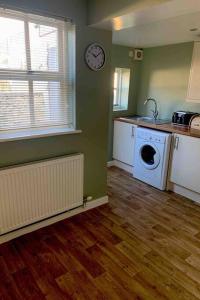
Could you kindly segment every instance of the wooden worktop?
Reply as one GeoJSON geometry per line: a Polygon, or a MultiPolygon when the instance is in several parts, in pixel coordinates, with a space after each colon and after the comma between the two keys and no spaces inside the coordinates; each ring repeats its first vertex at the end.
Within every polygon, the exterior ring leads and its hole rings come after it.
{"type": "Polygon", "coordinates": [[[154,129],[167,132],[180,134],[189,136],[194,137],[200,138],[200,130],[194,129],[190,129],[190,127],[188,126],[184,127],[186,126],[181,127],[180,125],[174,125],[171,123],[163,124],[157,125],[159,124],[154,124],[139,120],[129,119],[125,117],[121,117],[119,118],[115,118],[115,120],[128,123],[134,124],[138,126],[154,129]]]}

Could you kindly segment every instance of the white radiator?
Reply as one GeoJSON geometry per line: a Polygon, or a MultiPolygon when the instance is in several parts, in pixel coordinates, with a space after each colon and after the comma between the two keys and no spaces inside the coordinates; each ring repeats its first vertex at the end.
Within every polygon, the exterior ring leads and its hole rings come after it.
{"type": "Polygon", "coordinates": [[[67,156],[19,166],[11,168],[7,168],[0,171],[0,235],[24,226],[41,220],[79,206],[83,204],[83,157],[82,153],[77,155],[67,156]]]}

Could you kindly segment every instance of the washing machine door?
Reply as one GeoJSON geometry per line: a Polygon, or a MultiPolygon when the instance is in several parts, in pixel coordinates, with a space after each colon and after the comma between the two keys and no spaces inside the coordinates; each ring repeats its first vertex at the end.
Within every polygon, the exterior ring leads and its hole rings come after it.
{"type": "Polygon", "coordinates": [[[140,148],[139,154],[140,158],[140,160],[143,165],[146,169],[152,170],[158,167],[158,166],[160,162],[160,155],[159,151],[155,145],[151,143],[145,143],[147,144],[143,144],[140,148]]]}

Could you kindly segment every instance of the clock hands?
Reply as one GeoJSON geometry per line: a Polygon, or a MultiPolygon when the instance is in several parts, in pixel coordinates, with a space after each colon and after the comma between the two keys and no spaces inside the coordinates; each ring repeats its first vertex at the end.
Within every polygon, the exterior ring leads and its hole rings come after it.
{"type": "Polygon", "coordinates": [[[93,53],[92,54],[96,59],[101,53],[100,51],[97,55],[93,53]]]}
{"type": "Polygon", "coordinates": [[[97,57],[102,53],[100,52],[95,56],[97,57]]]}

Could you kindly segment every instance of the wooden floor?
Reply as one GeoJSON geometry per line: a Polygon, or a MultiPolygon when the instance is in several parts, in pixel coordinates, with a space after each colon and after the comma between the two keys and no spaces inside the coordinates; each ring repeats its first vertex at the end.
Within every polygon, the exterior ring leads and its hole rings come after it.
{"type": "Polygon", "coordinates": [[[70,299],[91,300],[99,299],[156,300],[186,300],[200,299],[200,206],[182,197],[159,191],[131,178],[128,174],[115,168],[110,168],[108,182],[109,204],[27,235],[0,246],[0,299],[35,300],[45,299],[50,300],[70,299]]]}

